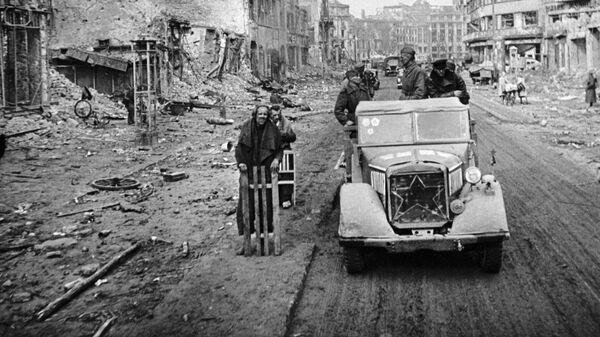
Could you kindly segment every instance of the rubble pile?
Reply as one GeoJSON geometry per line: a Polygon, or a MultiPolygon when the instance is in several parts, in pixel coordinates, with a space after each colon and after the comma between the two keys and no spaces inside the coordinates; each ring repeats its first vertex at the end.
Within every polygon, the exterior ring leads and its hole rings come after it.
{"type": "Polygon", "coordinates": [[[176,77],[173,77],[172,81],[171,86],[168,91],[163,97],[167,100],[177,102],[187,102],[191,99],[197,100],[199,103],[208,104],[216,104],[216,99],[211,97],[207,97],[202,94],[212,88],[205,84],[200,82],[196,83],[190,83],[183,81],[176,77]]]}
{"type": "MultiPolygon", "coordinates": [[[[77,101],[82,98],[82,87],[74,83],[54,69],[50,69],[49,75],[50,83],[49,96],[51,104],[51,114],[65,121],[69,118],[79,119],[74,112],[74,107],[77,101]]],[[[92,88],[88,88],[92,95],[91,103],[94,110],[102,113],[114,118],[124,118],[126,115],[126,109],[122,103],[113,101],[107,96],[98,92],[92,88]]]]}
{"type": "Polygon", "coordinates": [[[26,147],[41,146],[49,144],[52,141],[48,138],[60,127],[55,124],[44,119],[38,115],[34,115],[29,117],[16,117],[9,119],[0,120],[0,133],[5,134],[9,136],[32,130],[33,131],[17,136],[9,138],[8,145],[15,148],[22,147],[26,147]]]}

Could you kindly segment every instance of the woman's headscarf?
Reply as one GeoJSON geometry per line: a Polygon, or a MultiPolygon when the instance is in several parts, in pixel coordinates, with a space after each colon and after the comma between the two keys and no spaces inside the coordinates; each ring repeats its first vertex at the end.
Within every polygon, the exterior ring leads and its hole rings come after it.
{"type": "Polygon", "coordinates": [[[275,135],[278,131],[271,120],[271,110],[268,105],[260,104],[255,107],[250,122],[242,125],[240,136],[240,143],[252,149],[252,159],[257,164],[261,163],[264,159],[270,155],[272,151],[276,151],[280,144],[278,144],[278,139],[275,135]],[[257,113],[260,108],[267,108],[267,117],[264,125],[259,127],[257,120],[257,113]]]}

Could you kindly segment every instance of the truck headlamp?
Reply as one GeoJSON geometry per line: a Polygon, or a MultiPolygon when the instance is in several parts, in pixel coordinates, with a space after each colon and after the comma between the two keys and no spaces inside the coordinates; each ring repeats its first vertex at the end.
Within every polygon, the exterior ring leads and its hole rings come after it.
{"type": "Polygon", "coordinates": [[[473,184],[475,184],[479,182],[481,178],[481,171],[476,167],[472,166],[472,167],[467,168],[465,173],[465,177],[468,183],[473,184]]]}
{"type": "Polygon", "coordinates": [[[459,199],[455,199],[457,200],[453,200],[450,204],[450,209],[453,213],[457,215],[462,213],[465,209],[465,205],[463,201],[459,199]]]}

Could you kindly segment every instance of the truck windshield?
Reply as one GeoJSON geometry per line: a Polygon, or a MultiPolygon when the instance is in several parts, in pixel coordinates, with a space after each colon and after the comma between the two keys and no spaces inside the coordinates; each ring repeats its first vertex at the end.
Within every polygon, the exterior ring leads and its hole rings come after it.
{"type": "Polygon", "coordinates": [[[446,111],[434,111],[407,113],[399,113],[376,115],[370,115],[358,116],[358,123],[357,127],[359,144],[367,145],[398,144],[408,144],[412,143],[438,141],[442,142],[449,141],[466,141],[470,139],[469,128],[468,112],[465,108],[464,110],[446,111]]]}
{"type": "Polygon", "coordinates": [[[415,113],[416,127],[417,141],[431,141],[438,140],[442,141],[447,140],[465,140],[469,138],[468,121],[468,115],[465,109],[461,111],[447,111],[420,113],[415,113]]]}
{"type": "Polygon", "coordinates": [[[391,66],[397,66],[399,63],[398,59],[389,59],[387,62],[388,65],[391,66]]]}
{"type": "Polygon", "coordinates": [[[360,144],[375,144],[404,143],[412,141],[412,128],[411,126],[412,116],[409,112],[408,114],[396,114],[372,116],[360,116],[358,120],[358,136],[360,144]]]}

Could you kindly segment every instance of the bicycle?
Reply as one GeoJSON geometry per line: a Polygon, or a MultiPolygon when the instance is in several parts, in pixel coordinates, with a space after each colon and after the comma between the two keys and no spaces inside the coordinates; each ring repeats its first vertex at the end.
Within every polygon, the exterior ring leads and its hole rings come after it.
{"type": "Polygon", "coordinates": [[[91,93],[87,87],[83,87],[82,91],[82,95],[81,99],[76,102],[74,106],[74,111],[75,115],[83,119],[86,124],[89,124],[88,119],[92,118],[91,119],[91,125],[98,127],[103,127],[109,124],[110,120],[104,113],[98,112],[94,110],[92,105],[90,101],[91,101],[93,97],[91,93]]]}

